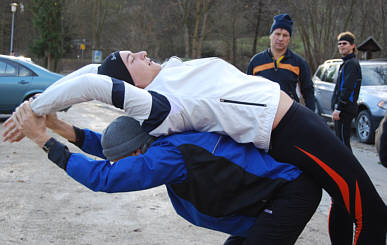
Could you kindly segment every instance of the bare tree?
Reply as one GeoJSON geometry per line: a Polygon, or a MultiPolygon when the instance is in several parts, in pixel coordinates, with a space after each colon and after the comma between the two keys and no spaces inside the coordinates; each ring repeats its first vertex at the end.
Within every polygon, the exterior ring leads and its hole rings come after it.
{"type": "Polygon", "coordinates": [[[192,1],[190,0],[177,0],[178,6],[180,10],[183,27],[183,31],[185,47],[185,53],[184,57],[189,57],[190,46],[189,21],[189,17],[191,6],[192,1]]]}
{"type": "Polygon", "coordinates": [[[103,7],[103,0],[95,0],[95,4],[93,6],[93,20],[94,24],[93,31],[93,39],[92,48],[93,50],[97,50],[101,48],[101,36],[103,29],[104,24],[106,15],[107,13],[106,8],[103,7]]]}
{"type": "Polygon", "coordinates": [[[312,71],[314,71],[323,60],[334,57],[337,52],[336,43],[336,38],[339,33],[348,29],[350,25],[351,16],[353,15],[353,10],[356,0],[336,1],[338,0],[317,0],[313,1],[309,0],[307,2],[298,0],[296,1],[288,1],[293,11],[293,17],[296,21],[296,28],[299,30],[301,39],[303,43],[305,53],[305,57],[312,71]]]}
{"type": "MultiPolygon", "coordinates": [[[[173,55],[196,58],[204,56],[218,56],[228,60],[244,71],[251,56],[267,47],[269,31],[274,15],[281,13],[289,13],[295,22],[293,29],[291,48],[304,57],[310,65],[312,71],[326,59],[337,57],[336,36],[343,31],[352,31],[357,37],[358,43],[370,36],[374,37],[383,49],[373,57],[387,57],[387,0],[239,0],[162,0],[65,0],[63,4],[63,25],[66,29],[63,44],[66,57],[75,57],[80,51],[76,41],[86,39],[86,54],[91,54],[90,49],[99,48],[105,56],[112,51],[121,49],[148,50],[151,56],[162,60],[173,55]]],[[[31,1],[23,1],[26,11],[22,14],[16,12],[14,46],[27,55],[28,47],[39,34],[31,28],[31,1]]],[[[0,52],[9,53],[11,15],[8,1],[0,1],[0,52]]]]}
{"type": "Polygon", "coordinates": [[[204,41],[208,33],[207,30],[208,29],[207,27],[209,14],[209,10],[212,5],[213,1],[209,0],[204,0],[203,3],[203,9],[202,24],[199,37],[199,43],[197,51],[197,58],[201,57],[202,52],[203,48],[204,41]]]}

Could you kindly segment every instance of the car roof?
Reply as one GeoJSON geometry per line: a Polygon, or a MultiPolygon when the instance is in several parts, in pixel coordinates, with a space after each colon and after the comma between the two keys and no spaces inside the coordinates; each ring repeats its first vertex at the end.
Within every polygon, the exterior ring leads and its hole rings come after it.
{"type": "Polygon", "coordinates": [[[387,59],[374,59],[370,60],[360,60],[360,64],[380,64],[387,65],[387,59]]]}
{"type": "Polygon", "coordinates": [[[0,58],[3,58],[13,60],[19,60],[31,63],[33,63],[33,60],[32,62],[31,58],[26,57],[22,56],[16,56],[4,55],[0,55],[0,58]]]}
{"type": "Polygon", "coordinates": [[[342,59],[328,59],[330,60],[326,60],[323,64],[329,64],[338,63],[342,63],[342,59]]]}
{"type": "MultiPolygon", "coordinates": [[[[374,59],[364,60],[359,60],[360,63],[380,63],[382,64],[387,63],[387,58],[378,58],[374,59]]],[[[326,65],[325,64],[342,63],[344,61],[341,59],[329,59],[327,60],[322,64],[326,65]]]]}

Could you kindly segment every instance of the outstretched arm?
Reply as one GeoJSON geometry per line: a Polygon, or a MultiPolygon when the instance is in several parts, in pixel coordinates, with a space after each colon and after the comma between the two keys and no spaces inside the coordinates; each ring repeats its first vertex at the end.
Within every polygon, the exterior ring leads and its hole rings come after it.
{"type": "MultiPolygon", "coordinates": [[[[60,83],[55,83],[44,91],[40,96],[31,103],[31,108],[36,115],[46,115],[63,109],[78,103],[96,100],[112,105],[125,110],[126,114],[140,121],[147,119],[150,115],[152,104],[152,97],[150,93],[145,90],[136,87],[119,80],[102,75],[88,73],[83,75],[77,76],[60,83]]],[[[3,134],[3,141],[15,142],[21,140],[20,134],[14,130],[13,116],[3,125],[7,128],[3,134]]]]}
{"type": "MultiPolygon", "coordinates": [[[[4,133],[3,134],[3,141],[13,142],[17,142],[23,139],[24,137],[23,133],[18,130],[15,123],[15,118],[14,113],[3,125],[6,129],[4,133]]],[[[99,64],[89,64],[63,77],[50,86],[58,86],[58,85],[66,82],[76,77],[86,74],[96,74],[98,71],[99,64]]]]}
{"type": "Polygon", "coordinates": [[[40,96],[31,103],[31,107],[34,113],[38,115],[46,115],[50,113],[64,109],[75,104],[95,100],[97,100],[107,104],[113,105],[126,111],[128,115],[137,119],[142,120],[149,114],[152,100],[150,94],[145,90],[138,88],[119,80],[102,75],[88,73],[80,76],[73,77],[73,78],[60,83],[55,83],[44,91],[40,96]],[[119,98],[123,101],[116,101],[115,98],[119,98]],[[140,108],[133,108],[140,106],[140,108]]]}
{"type": "Polygon", "coordinates": [[[46,115],[66,108],[74,104],[90,101],[95,99],[108,104],[112,104],[111,97],[112,81],[109,77],[95,74],[85,74],[83,75],[77,76],[67,80],[65,82],[55,83],[49,87],[36,99],[31,104],[31,108],[36,115],[46,115]]]}
{"type": "Polygon", "coordinates": [[[15,114],[15,121],[18,128],[30,139],[40,147],[45,146],[48,154],[48,158],[58,166],[64,170],[77,181],[94,191],[111,192],[122,192],[140,190],[151,188],[159,185],[181,181],[186,175],[186,171],[183,157],[176,147],[170,144],[164,144],[149,149],[146,154],[133,157],[127,157],[112,164],[107,160],[95,160],[79,153],[71,153],[66,146],[48,135],[46,131],[45,116],[41,117],[35,115],[30,108],[29,102],[23,103],[15,114]]]}
{"type": "Polygon", "coordinates": [[[46,116],[46,124],[47,128],[49,128],[57,134],[61,136],[71,142],[74,143],[76,142],[76,134],[73,126],[62,120],[57,117],[56,113],[52,113],[46,116]]]}

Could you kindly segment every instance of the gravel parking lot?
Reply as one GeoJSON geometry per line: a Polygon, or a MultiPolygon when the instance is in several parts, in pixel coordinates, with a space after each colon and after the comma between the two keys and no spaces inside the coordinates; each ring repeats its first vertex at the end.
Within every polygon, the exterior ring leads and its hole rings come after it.
{"type": "MultiPolygon", "coordinates": [[[[90,244],[94,245],[111,244],[142,244],[150,245],[167,244],[171,245],[192,244],[222,244],[227,235],[193,226],[178,216],[173,209],[163,186],[144,191],[112,194],[92,192],[69,177],[64,172],[49,161],[43,151],[25,138],[22,142],[14,144],[0,142],[0,153],[2,157],[0,168],[0,244],[90,244]]],[[[123,113],[113,108],[97,102],[90,102],[74,106],[66,113],[62,112],[58,115],[67,121],[80,127],[85,127],[101,132],[109,122],[123,113]]],[[[354,152],[369,173],[383,199],[387,202],[387,170],[377,163],[378,159],[373,145],[365,145],[358,142],[353,137],[353,144],[354,152]]],[[[325,193],[323,199],[317,211],[297,242],[296,245],[322,245],[329,244],[327,229],[327,217],[330,201],[325,193]]],[[[68,143],[72,151],[79,151],[68,143]]],[[[5,128],[1,127],[1,134],[5,128]]]]}

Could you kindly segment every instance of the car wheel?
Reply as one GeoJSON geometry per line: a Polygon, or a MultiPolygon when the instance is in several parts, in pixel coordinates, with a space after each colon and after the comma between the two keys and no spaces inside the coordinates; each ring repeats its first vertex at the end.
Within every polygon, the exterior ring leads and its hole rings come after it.
{"type": "Polygon", "coordinates": [[[360,141],[360,142],[365,143],[371,144],[374,142],[375,130],[373,123],[372,118],[368,110],[362,110],[358,115],[356,119],[356,129],[357,135],[360,141]]]}
{"type": "Polygon", "coordinates": [[[31,98],[35,96],[37,94],[32,94],[28,95],[26,98],[25,97],[23,101],[27,101],[31,98]]]}

